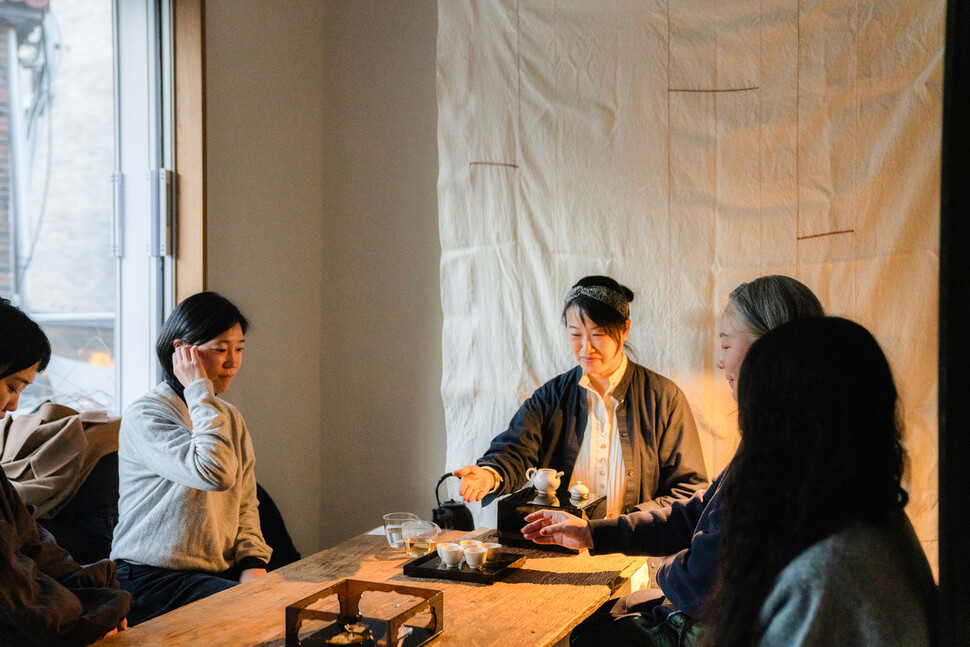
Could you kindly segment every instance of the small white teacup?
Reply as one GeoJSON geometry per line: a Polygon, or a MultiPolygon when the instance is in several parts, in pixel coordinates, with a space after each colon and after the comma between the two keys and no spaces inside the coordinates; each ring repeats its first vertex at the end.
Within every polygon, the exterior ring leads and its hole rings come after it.
{"type": "Polygon", "coordinates": [[[477,569],[482,567],[485,561],[487,555],[488,549],[480,546],[471,546],[464,549],[464,558],[469,567],[477,569]]]}
{"type": "Polygon", "coordinates": [[[443,543],[437,545],[437,551],[440,558],[443,563],[450,567],[454,567],[459,565],[463,557],[463,547],[455,543],[443,543]]]}
{"type": "Polygon", "coordinates": [[[465,539],[458,542],[461,546],[466,548],[469,547],[473,547],[481,545],[483,543],[479,540],[469,539],[465,539]]]}
{"type": "Polygon", "coordinates": [[[491,542],[481,543],[480,547],[487,549],[486,560],[488,562],[493,561],[498,558],[502,545],[499,543],[491,542]]]}

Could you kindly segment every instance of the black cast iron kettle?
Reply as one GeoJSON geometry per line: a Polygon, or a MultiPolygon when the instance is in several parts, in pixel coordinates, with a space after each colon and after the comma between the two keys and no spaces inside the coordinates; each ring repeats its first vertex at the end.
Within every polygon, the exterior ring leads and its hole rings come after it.
{"type": "Polygon", "coordinates": [[[449,500],[442,504],[439,495],[440,485],[448,478],[454,475],[446,472],[439,480],[436,486],[435,495],[438,506],[432,512],[432,521],[441,528],[467,531],[474,530],[474,521],[471,512],[461,500],[449,500]]]}

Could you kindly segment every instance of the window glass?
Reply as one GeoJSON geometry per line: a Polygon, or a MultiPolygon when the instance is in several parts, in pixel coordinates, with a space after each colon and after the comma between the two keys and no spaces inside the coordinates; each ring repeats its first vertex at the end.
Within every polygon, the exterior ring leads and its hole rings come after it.
{"type": "Polygon", "coordinates": [[[5,99],[0,118],[0,134],[9,172],[0,174],[0,192],[8,198],[3,203],[7,262],[0,274],[0,290],[40,323],[51,339],[53,355],[49,368],[21,399],[21,412],[49,398],[76,408],[114,408],[116,376],[114,350],[116,262],[112,252],[112,172],[114,156],[112,29],[112,0],[52,0],[45,9],[26,11],[26,5],[0,4],[0,16],[8,9],[17,15],[2,17],[12,27],[0,28],[0,54],[6,54],[0,75],[0,96],[5,99]]]}

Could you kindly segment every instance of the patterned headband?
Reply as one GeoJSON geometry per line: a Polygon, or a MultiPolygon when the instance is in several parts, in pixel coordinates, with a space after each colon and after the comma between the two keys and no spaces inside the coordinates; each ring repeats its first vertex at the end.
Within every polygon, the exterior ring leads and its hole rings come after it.
{"type": "Polygon", "coordinates": [[[569,307],[574,300],[580,296],[585,296],[605,304],[613,308],[627,320],[630,314],[630,308],[628,299],[621,293],[611,288],[604,286],[577,286],[570,289],[567,293],[564,303],[564,310],[569,307]]]}

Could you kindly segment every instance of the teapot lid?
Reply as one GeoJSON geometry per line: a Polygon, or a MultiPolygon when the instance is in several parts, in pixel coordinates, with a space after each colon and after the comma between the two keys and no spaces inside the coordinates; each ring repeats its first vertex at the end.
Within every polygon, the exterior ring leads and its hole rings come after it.
{"type": "Polygon", "coordinates": [[[575,497],[583,497],[588,496],[590,491],[588,487],[580,481],[576,481],[574,485],[569,489],[570,494],[575,497]]]}

